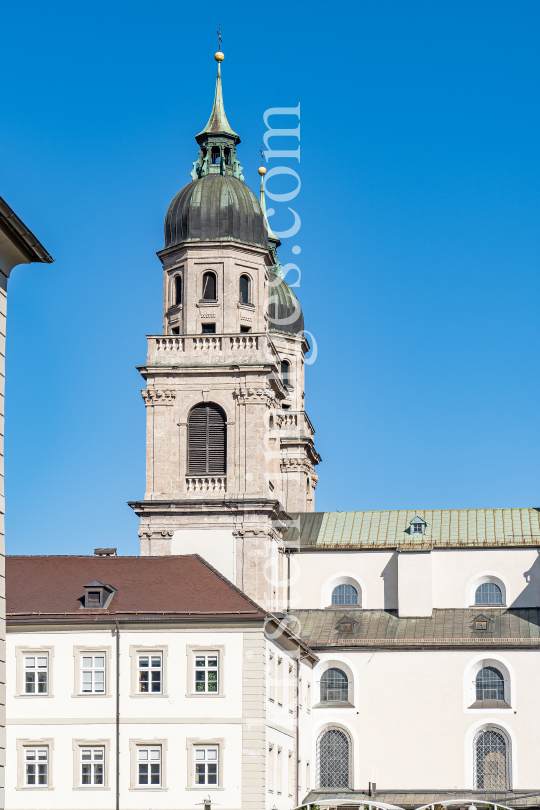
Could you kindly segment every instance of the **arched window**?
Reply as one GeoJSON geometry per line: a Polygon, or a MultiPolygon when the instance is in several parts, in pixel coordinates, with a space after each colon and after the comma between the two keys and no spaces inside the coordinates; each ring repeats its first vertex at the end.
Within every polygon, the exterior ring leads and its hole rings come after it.
{"type": "Polygon", "coordinates": [[[224,150],[224,162],[226,166],[230,165],[230,150],[227,146],[224,150]]]}
{"type": "Polygon", "coordinates": [[[174,302],[176,306],[182,303],[182,278],[180,275],[176,275],[174,281],[174,302]]]}
{"type": "Polygon", "coordinates": [[[348,701],[348,680],[346,674],[341,670],[337,668],[332,668],[325,671],[321,679],[321,702],[335,701],[340,702],[348,701]]]}
{"type": "Polygon", "coordinates": [[[509,789],[508,770],[508,745],[505,736],[501,731],[493,729],[485,729],[476,735],[474,743],[474,788],[481,790],[505,790],[509,789]]]}
{"type": "Polygon", "coordinates": [[[332,605],[358,605],[358,592],[351,584],[343,584],[334,588],[332,594],[332,605]]]}
{"type": "Polygon", "coordinates": [[[203,283],[202,296],[203,300],[208,300],[215,301],[216,299],[217,284],[216,283],[216,277],[215,273],[209,271],[204,273],[203,278],[203,283]]]}
{"type": "Polygon", "coordinates": [[[333,728],[326,731],[318,738],[317,756],[318,788],[350,788],[350,745],[348,737],[342,729],[333,728]]]}
{"type": "Polygon", "coordinates": [[[220,162],[220,150],[218,146],[213,146],[211,152],[211,163],[214,164],[219,164],[220,162]]]}
{"type": "Polygon", "coordinates": [[[188,422],[188,474],[203,475],[224,475],[226,471],[226,420],[224,411],[217,405],[209,403],[202,403],[197,405],[190,411],[188,422]]]}
{"type": "Polygon", "coordinates": [[[478,673],[476,679],[476,700],[481,701],[488,700],[505,701],[504,688],[504,678],[501,672],[493,666],[488,666],[481,669],[478,673]]]}
{"type": "Polygon", "coordinates": [[[288,361],[285,360],[281,362],[281,376],[283,384],[286,386],[290,385],[290,365],[288,361]]]}
{"type": "Polygon", "coordinates": [[[492,582],[487,582],[482,584],[476,589],[475,598],[475,604],[502,604],[502,592],[499,586],[492,582]]]}
{"type": "Polygon", "coordinates": [[[246,304],[250,303],[250,278],[246,275],[241,275],[239,282],[239,299],[240,303],[246,304]]]}

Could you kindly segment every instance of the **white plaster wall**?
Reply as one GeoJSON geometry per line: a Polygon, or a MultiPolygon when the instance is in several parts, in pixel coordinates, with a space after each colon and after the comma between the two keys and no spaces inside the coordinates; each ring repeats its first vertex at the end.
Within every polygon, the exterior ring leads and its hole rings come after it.
{"type": "Polygon", "coordinates": [[[431,617],[433,608],[432,573],[432,555],[428,552],[403,552],[398,555],[398,604],[399,616],[410,617],[431,617]]]}
{"type": "Polygon", "coordinates": [[[484,723],[498,725],[506,731],[512,746],[512,789],[534,789],[538,787],[540,736],[540,691],[537,687],[540,676],[540,651],[489,651],[489,661],[500,659],[512,673],[514,696],[511,710],[473,710],[465,706],[464,693],[468,686],[467,677],[479,653],[473,650],[450,650],[446,651],[395,651],[343,653],[339,656],[320,652],[321,662],[314,670],[314,679],[318,682],[325,665],[341,656],[358,675],[354,690],[355,704],[354,709],[314,709],[312,759],[316,759],[316,739],[325,725],[336,724],[348,729],[354,744],[354,789],[366,789],[370,780],[387,789],[439,789],[472,788],[472,748],[474,735],[484,723]]]}
{"type": "Polygon", "coordinates": [[[236,583],[236,551],[235,538],[231,530],[205,529],[203,530],[176,530],[171,540],[171,555],[198,554],[228,579],[232,582],[236,583]]]}
{"type": "Polygon", "coordinates": [[[301,552],[291,556],[291,608],[303,609],[329,607],[328,592],[331,597],[332,583],[341,584],[337,581],[347,575],[350,581],[355,580],[362,591],[362,607],[373,609],[397,609],[397,554],[391,550],[383,551],[301,552]]]}
{"type": "Polygon", "coordinates": [[[532,548],[502,548],[497,549],[483,549],[435,550],[431,553],[433,574],[433,592],[434,608],[465,608],[475,603],[471,599],[471,593],[477,580],[484,574],[492,574],[494,578],[499,577],[506,586],[506,605],[516,607],[534,607],[540,605],[540,561],[539,550],[532,548]]]}

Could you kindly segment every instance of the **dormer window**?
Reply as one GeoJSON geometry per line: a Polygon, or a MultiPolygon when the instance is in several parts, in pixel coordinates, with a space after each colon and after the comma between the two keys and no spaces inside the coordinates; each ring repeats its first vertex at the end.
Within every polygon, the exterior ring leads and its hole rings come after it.
{"type": "Polygon", "coordinates": [[[409,533],[416,535],[425,535],[425,530],[427,525],[425,520],[418,516],[415,516],[410,522],[410,529],[409,533]]]}
{"type": "Polygon", "coordinates": [[[112,586],[103,584],[97,580],[84,585],[85,594],[82,607],[86,609],[102,609],[108,607],[109,604],[116,591],[112,586]]]}
{"type": "Polygon", "coordinates": [[[339,628],[339,632],[347,633],[352,632],[352,622],[348,621],[345,621],[340,623],[339,628]]]}
{"type": "Polygon", "coordinates": [[[478,619],[475,622],[475,629],[478,630],[487,630],[487,621],[478,619]]]}

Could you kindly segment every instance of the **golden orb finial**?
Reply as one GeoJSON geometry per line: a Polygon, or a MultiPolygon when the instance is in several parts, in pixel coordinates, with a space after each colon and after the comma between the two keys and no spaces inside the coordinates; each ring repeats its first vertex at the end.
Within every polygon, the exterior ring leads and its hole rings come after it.
{"type": "Polygon", "coordinates": [[[262,167],[259,167],[258,172],[261,176],[264,176],[266,174],[267,170],[264,166],[260,166],[262,167]]]}
{"type": "Polygon", "coordinates": [[[214,57],[216,61],[216,62],[221,63],[224,59],[225,58],[223,52],[219,51],[217,52],[216,52],[214,57]]]}

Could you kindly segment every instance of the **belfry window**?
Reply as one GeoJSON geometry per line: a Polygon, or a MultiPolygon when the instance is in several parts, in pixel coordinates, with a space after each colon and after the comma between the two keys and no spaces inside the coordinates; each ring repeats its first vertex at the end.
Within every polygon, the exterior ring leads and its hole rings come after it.
{"type": "Polygon", "coordinates": [[[476,590],[475,597],[475,604],[493,604],[502,605],[502,592],[500,587],[496,584],[491,582],[481,584],[476,590]]]}
{"type": "Polygon", "coordinates": [[[290,386],[290,365],[288,361],[285,360],[281,362],[281,375],[282,381],[284,386],[290,386]]]}
{"type": "Polygon", "coordinates": [[[230,164],[230,150],[227,146],[224,150],[224,161],[225,165],[229,166],[230,164]]]}
{"type": "Polygon", "coordinates": [[[180,275],[176,275],[174,281],[174,302],[176,306],[182,304],[182,278],[180,275]]]}
{"type": "Polygon", "coordinates": [[[348,701],[348,681],[347,677],[343,671],[337,668],[331,668],[324,673],[321,679],[321,702],[344,702],[348,701]]]}
{"type": "Polygon", "coordinates": [[[203,277],[202,296],[202,300],[215,301],[216,299],[216,292],[217,290],[216,277],[215,273],[209,271],[204,273],[203,277]]]}
{"type": "Polygon", "coordinates": [[[220,164],[220,150],[218,146],[214,146],[212,147],[211,156],[211,163],[214,164],[220,164]]]}
{"type": "Polygon", "coordinates": [[[226,471],[226,420],[224,411],[217,405],[210,403],[201,403],[191,410],[188,421],[188,474],[203,475],[224,475],[226,471]]]}
{"type": "Polygon", "coordinates": [[[246,275],[241,275],[239,282],[239,299],[240,303],[246,304],[250,303],[250,278],[246,275]]]}

